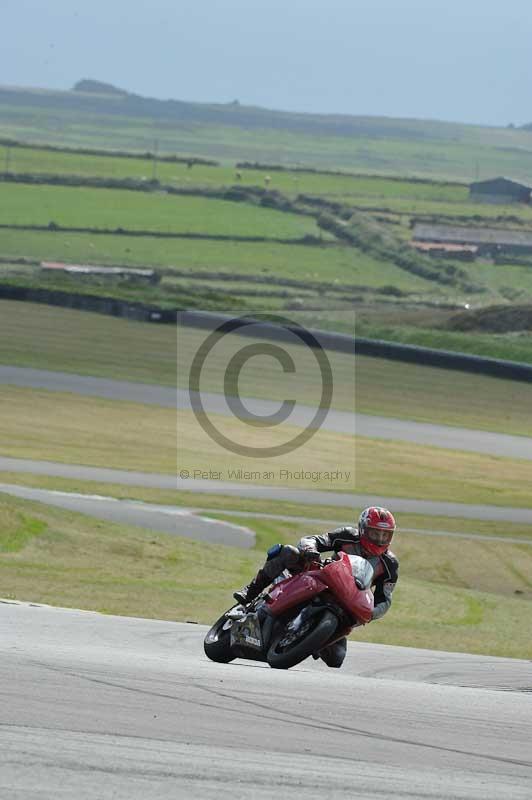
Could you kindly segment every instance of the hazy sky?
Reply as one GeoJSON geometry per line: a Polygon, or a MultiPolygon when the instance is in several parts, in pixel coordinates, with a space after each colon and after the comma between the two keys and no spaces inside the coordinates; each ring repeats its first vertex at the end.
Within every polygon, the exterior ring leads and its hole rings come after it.
{"type": "Polygon", "coordinates": [[[238,101],[277,109],[443,119],[488,124],[524,123],[532,121],[532,0],[326,0],[145,0],[144,4],[132,0],[1,0],[0,83],[67,89],[82,77],[107,81],[134,92],[155,97],[218,102],[238,101]]]}

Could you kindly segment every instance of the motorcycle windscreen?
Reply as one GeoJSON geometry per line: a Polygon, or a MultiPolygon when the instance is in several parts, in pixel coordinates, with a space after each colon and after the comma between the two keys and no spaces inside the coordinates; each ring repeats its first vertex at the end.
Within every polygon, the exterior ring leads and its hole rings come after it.
{"type": "Polygon", "coordinates": [[[321,579],[321,572],[313,571],[307,571],[282,582],[276,585],[269,593],[269,597],[266,601],[271,612],[276,615],[280,615],[289,609],[310,599],[324,590],[325,586],[321,579]]]}
{"type": "Polygon", "coordinates": [[[374,578],[374,569],[371,563],[366,559],[361,556],[347,554],[350,562],[352,575],[358,587],[362,589],[366,589],[370,588],[374,578]]]}
{"type": "Polygon", "coordinates": [[[355,582],[350,557],[345,553],[341,553],[340,558],[327,565],[321,572],[321,577],[334,594],[336,600],[355,620],[365,623],[372,619],[373,609],[373,594],[370,588],[359,589],[355,582]]]}

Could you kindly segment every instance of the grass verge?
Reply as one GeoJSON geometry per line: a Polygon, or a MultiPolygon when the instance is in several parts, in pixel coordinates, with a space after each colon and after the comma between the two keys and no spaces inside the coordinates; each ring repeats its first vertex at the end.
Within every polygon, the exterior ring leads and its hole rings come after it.
{"type": "MultiPolygon", "coordinates": [[[[175,475],[177,469],[188,469],[192,478],[196,469],[201,472],[216,471],[218,480],[255,481],[265,484],[350,492],[353,488],[354,450],[352,437],[322,430],[295,451],[275,458],[241,457],[216,444],[197,422],[192,412],[179,411],[134,403],[101,399],[66,393],[5,386],[0,386],[0,437],[2,455],[11,457],[175,475]],[[324,473],[334,474],[338,470],[347,471],[341,483],[324,473]],[[302,469],[312,470],[310,477],[298,476],[302,469]],[[283,469],[291,472],[293,476],[283,474],[283,469]]],[[[293,426],[280,426],[272,433],[268,428],[254,428],[237,420],[212,413],[210,417],[222,433],[234,441],[243,440],[247,447],[263,447],[285,442],[301,432],[293,426]]]]}
{"type": "MultiPolygon", "coordinates": [[[[200,477],[194,471],[213,472],[211,479],[334,491],[468,503],[484,503],[490,505],[529,507],[532,478],[532,462],[399,442],[357,438],[321,429],[305,444],[290,453],[272,458],[258,458],[233,454],[214,442],[200,426],[191,412],[86,397],[81,395],[3,386],[0,391],[0,436],[2,454],[10,457],[170,474],[187,469],[190,477],[200,477]]],[[[212,413],[210,418],[221,432],[235,442],[258,448],[285,442],[301,429],[282,425],[274,429],[253,427],[232,418],[212,413]]]]}
{"type": "Polygon", "coordinates": [[[532,461],[527,461],[445,449],[401,442],[377,440],[356,437],[356,482],[357,492],[371,494],[472,504],[481,504],[530,508],[530,487],[532,479],[532,461]]]}
{"type": "Polygon", "coordinates": [[[154,406],[100,399],[67,393],[4,386],[0,386],[0,431],[1,451],[3,455],[23,458],[152,472],[174,473],[176,460],[175,437],[175,411],[154,406]]]}
{"type": "Polygon", "coordinates": [[[532,436],[532,384],[432,367],[363,356],[357,356],[356,361],[356,384],[355,407],[358,412],[447,425],[519,435],[532,436]]]}
{"type": "Polygon", "coordinates": [[[0,363],[110,378],[166,385],[176,385],[176,332],[173,326],[145,324],[88,312],[17,301],[0,300],[0,363]]]}

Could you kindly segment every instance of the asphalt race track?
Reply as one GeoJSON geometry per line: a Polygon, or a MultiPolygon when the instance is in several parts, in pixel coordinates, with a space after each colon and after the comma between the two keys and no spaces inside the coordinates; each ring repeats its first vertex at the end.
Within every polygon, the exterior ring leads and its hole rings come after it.
{"type": "MultiPolygon", "coordinates": [[[[0,492],[14,496],[81,513],[100,519],[194,539],[237,547],[250,548],[255,545],[255,533],[247,527],[212,518],[222,513],[220,509],[202,509],[178,506],[166,506],[126,500],[107,496],[71,493],[54,490],[47,490],[0,483],[0,492]]],[[[328,530],[351,521],[355,512],[351,509],[333,518],[326,519],[313,517],[241,511],[227,508],[223,515],[239,518],[244,522],[249,518],[282,520],[289,522],[307,524],[309,532],[328,530]]],[[[500,541],[528,546],[532,546],[532,539],[514,538],[513,537],[451,532],[437,529],[408,528],[401,525],[401,531],[405,533],[492,542],[500,541]]]]}
{"type": "Polygon", "coordinates": [[[105,483],[116,483],[134,486],[177,490],[199,493],[219,494],[243,498],[288,501],[310,505],[327,505],[345,509],[352,506],[361,508],[375,503],[392,507],[399,513],[417,513],[426,515],[513,522],[520,524],[532,524],[532,508],[515,508],[487,505],[471,505],[439,501],[425,501],[416,499],[383,497],[374,495],[361,495],[258,485],[252,482],[244,484],[211,480],[191,479],[186,480],[168,475],[89,467],[59,463],[0,457],[0,471],[27,474],[45,475],[105,483]]]}
{"type": "MultiPolygon", "coordinates": [[[[374,438],[404,441],[452,449],[528,460],[532,460],[532,438],[423,423],[338,411],[331,408],[322,426],[326,430],[374,438]]],[[[112,380],[66,373],[0,365],[0,383],[56,391],[70,392],[103,398],[187,409],[191,407],[188,391],[169,387],[112,380]]],[[[223,395],[202,391],[201,396],[206,413],[232,414],[223,395]]],[[[242,397],[243,404],[255,415],[270,415],[279,409],[279,402],[242,397]]],[[[305,427],[315,414],[316,409],[298,404],[289,419],[291,424],[305,427]]]]}
{"type": "Polygon", "coordinates": [[[108,800],[170,799],[229,800],[290,800],[336,798],[427,800],[529,800],[532,795],[532,686],[529,662],[349,642],[347,663],[337,672],[313,660],[289,671],[274,671],[261,663],[238,661],[223,666],[206,660],[202,648],[204,626],[126,618],[1,601],[0,606],[0,796],[7,800],[93,798],[108,800]]]}
{"type": "Polygon", "coordinates": [[[0,483],[0,491],[18,497],[89,515],[93,517],[111,522],[132,525],[173,535],[180,535],[192,539],[237,547],[250,548],[255,545],[255,534],[247,527],[213,519],[199,512],[194,513],[184,508],[129,501],[108,497],[38,489],[0,483]]]}
{"type": "MultiPolygon", "coordinates": [[[[30,461],[0,457],[0,471],[37,474],[130,485],[161,488],[255,499],[290,501],[310,505],[329,505],[344,509],[353,507],[361,508],[375,503],[391,507],[399,513],[416,513],[432,516],[440,516],[532,524],[532,508],[511,508],[502,506],[474,505],[435,501],[424,501],[416,499],[382,497],[377,495],[364,495],[293,489],[284,487],[264,486],[250,482],[246,484],[209,480],[180,479],[170,475],[151,474],[38,461],[30,461]]],[[[3,491],[10,491],[5,483],[3,491]]],[[[138,524],[131,518],[131,524],[138,524]]]]}
{"type": "MultiPolygon", "coordinates": [[[[530,662],[350,642],[346,663],[339,672],[312,660],[285,673],[256,662],[211,663],[203,654],[204,625],[123,618],[0,599],[0,800],[94,800],[190,800],[314,800],[328,798],[431,800],[530,800],[532,794],[532,686],[530,662]]],[[[0,471],[36,473],[76,479],[274,499],[337,506],[343,514],[347,502],[359,507],[378,501],[398,511],[532,523],[532,510],[384,498],[177,478],[173,476],[0,458],[0,471]]],[[[0,490],[107,519],[244,547],[253,546],[253,534],[243,526],[218,522],[183,509],[1,484],[0,490]]],[[[531,439],[334,412],[327,425],[334,431],[355,424],[357,433],[531,459],[531,439]]],[[[54,373],[0,367],[0,382],[187,408],[187,396],[172,389],[54,373]]],[[[209,410],[221,410],[219,395],[203,398],[209,410]]],[[[254,413],[269,413],[267,401],[256,401],[254,413]]]]}

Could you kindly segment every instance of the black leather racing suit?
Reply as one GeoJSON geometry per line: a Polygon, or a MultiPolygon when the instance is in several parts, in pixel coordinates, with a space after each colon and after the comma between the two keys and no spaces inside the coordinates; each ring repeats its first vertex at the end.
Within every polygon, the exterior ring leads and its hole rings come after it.
{"type": "MultiPolygon", "coordinates": [[[[379,619],[389,610],[392,600],[392,594],[398,579],[398,560],[389,549],[382,556],[372,556],[363,551],[360,541],[360,536],[357,528],[345,526],[320,535],[302,537],[297,548],[289,545],[279,546],[270,550],[263,571],[272,581],[286,569],[292,573],[300,572],[302,564],[302,551],[311,550],[321,552],[332,551],[336,552],[343,551],[366,558],[374,567],[374,603],[373,620],[379,619]]],[[[340,667],[346,655],[347,643],[345,637],[319,653],[322,658],[330,667],[340,667]]]]}
{"type": "Polygon", "coordinates": [[[333,550],[337,552],[342,550],[350,554],[362,556],[370,562],[374,569],[374,603],[373,620],[381,618],[389,610],[392,600],[392,593],[397,583],[399,563],[396,557],[389,549],[382,556],[372,556],[365,553],[360,543],[360,538],[357,528],[351,527],[341,527],[323,535],[303,537],[300,541],[298,547],[300,551],[306,549],[313,549],[321,552],[333,550]]]}

